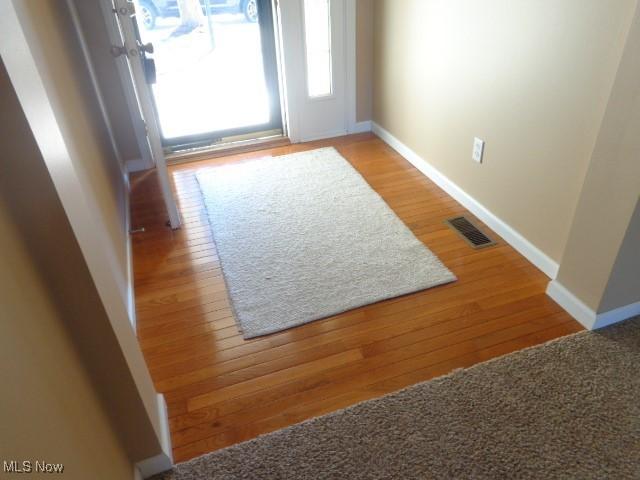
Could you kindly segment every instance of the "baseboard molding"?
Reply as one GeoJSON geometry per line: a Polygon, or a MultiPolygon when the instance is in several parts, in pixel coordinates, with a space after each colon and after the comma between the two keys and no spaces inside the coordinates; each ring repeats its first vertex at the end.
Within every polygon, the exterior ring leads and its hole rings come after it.
{"type": "Polygon", "coordinates": [[[372,131],[386,143],[400,154],[425,175],[482,221],[550,278],[555,279],[559,266],[556,262],[535,246],[514,229],[473,198],[447,177],[377,123],[372,122],[372,131]]]}
{"type": "Polygon", "coordinates": [[[571,292],[556,280],[552,280],[549,284],[546,291],[547,295],[551,298],[575,319],[588,329],[593,329],[596,321],[596,312],[585,304],[571,292]]]}
{"type": "Polygon", "coordinates": [[[372,130],[372,122],[370,121],[362,121],[354,124],[350,126],[349,131],[350,134],[353,134],[369,132],[372,130]]]}
{"type": "Polygon", "coordinates": [[[169,470],[174,466],[170,457],[164,454],[160,454],[137,463],[136,467],[143,479],[146,479],[169,470]]]}
{"type": "Polygon", "coordinates": [[[602,313],[597,314],[593,329],[598,329],[621,322],[640,315],[640,301],[635,303],[602,313]]]}
{"type": "Polygon", "coordinates": [[[171,469],[173,465],[172,449],[166,403],[163,394],[158,394],[157,399],[159,415],[161,419],[160,428],[160,440],[163,452],[157,455],[139,462],[135,466],[144,480],[148,478],[171,469]]]}
{"type": "Polygon", "coordinates": [[[338,130],[333,130],[325,132],[320,134],[309,136],[300,137],[299,142],[309,142],[319,140],[347,135],[347,129],[336,129],[338,130]]]}
{"type": "Polygon", "coordinates": [[[302,142],[308,142],[330,138],[338,137],[350,134],[354,134],[368,132],[372,130],[372,121],[363,121],[351,125],[346,129],[331,130],[321,134],[305,137],[303,137],[299,140],[302,142]]]}
{"type": "Polygon", "coordinates": [[[129,232],[131,230],[127,229],[127,243],[126,248],[127,270],[127,291],[126,293],[127,309],[129,320],[134,332],[137,337],[137,320],[135,300],[133,265],[133,260],[131,240],[129,232]]]}
{"type": "Polygon", "coordinates": [[[158,410],[161,421],[160,426],[161,444],[164,452],[166,452],[172,464],[173,459],[172,456],[172,446],[169,422],[168,411],[165,398],[163,394],[158,393],[156,399],[157,397],[158,410]]]}
{"type": "Polygon", "coordinates": [[[577,297],[557,280],[554,280],[549,283],[547,290],[547,294],[566,311],[586,328],[590,330],[594,330],[618,323],[639,315],[640,315],[640,302],[621,307],[613,310],[601,313],[597,313],[585,304],[577,297]]]}
{"type": "Polygon", "coordinates": [[[130,192],[129,173],[127,172],[124,179],[125,187],[124,192],[125,196],[124,203],[124,230],[126,234],[126,244],[125,248],[126,254],[126,306],[129,320],[135,334],[137,335],[137,319],[135,305],[134,278],[133,267],[133,259],[131,235],[130,236],[131,226],[130,199],[130,192]]]}
{"type": "Polygon", "coordinates": [[[130,159],[125,162],[125,168],[128,173],[130,173],[147,170],[151,168],[143,158],[139,158],[137,159],[130,159]]]}

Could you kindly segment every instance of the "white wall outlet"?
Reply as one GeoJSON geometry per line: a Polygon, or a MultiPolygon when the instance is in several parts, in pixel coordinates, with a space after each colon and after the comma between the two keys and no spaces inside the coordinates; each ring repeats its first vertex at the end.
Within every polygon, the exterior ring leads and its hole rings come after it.
{"type": "Polygon", "coordinates": [[[484,146],[484,141],[476,137],[475,136],[473,146],[472,159],[478,163],[482,163],[483,158],[484,146]]]}

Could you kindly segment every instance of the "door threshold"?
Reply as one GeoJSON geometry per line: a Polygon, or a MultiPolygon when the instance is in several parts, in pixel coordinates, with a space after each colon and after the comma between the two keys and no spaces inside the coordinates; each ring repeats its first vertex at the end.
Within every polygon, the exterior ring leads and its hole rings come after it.
{"type": "Polygon", "coordinates": [[[291,143],[288,137],[280,134],[261,138],[226,142],[210,146],[179,151],[166,155],[166,164],[173,165],[208,159],[271,148],[290,145],[291,143]]]}

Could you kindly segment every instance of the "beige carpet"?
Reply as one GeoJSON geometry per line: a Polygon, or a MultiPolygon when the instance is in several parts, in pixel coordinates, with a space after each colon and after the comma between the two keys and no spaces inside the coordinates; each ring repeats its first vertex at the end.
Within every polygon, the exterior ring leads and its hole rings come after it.
{"type": "Polygon", "coordinates": [[[370,401],[183,463],[161,478],[175,480],[213,479],[525,479],[640,479],[640,318],[597,332],[585,332],[516,353],[370,401]]]}

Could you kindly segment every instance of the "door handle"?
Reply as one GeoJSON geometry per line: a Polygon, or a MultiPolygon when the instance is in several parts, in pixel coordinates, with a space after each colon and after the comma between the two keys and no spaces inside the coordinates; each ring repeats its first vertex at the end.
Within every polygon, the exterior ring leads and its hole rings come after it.
{"type": "Polygon", "coordinates": [[[154,52],[154,47],[152,43],[150,41],[149,43],[143,44],[139,44],[139,46],[138,47],[141,53],[146,53],[153,54],[154,52]]]}

